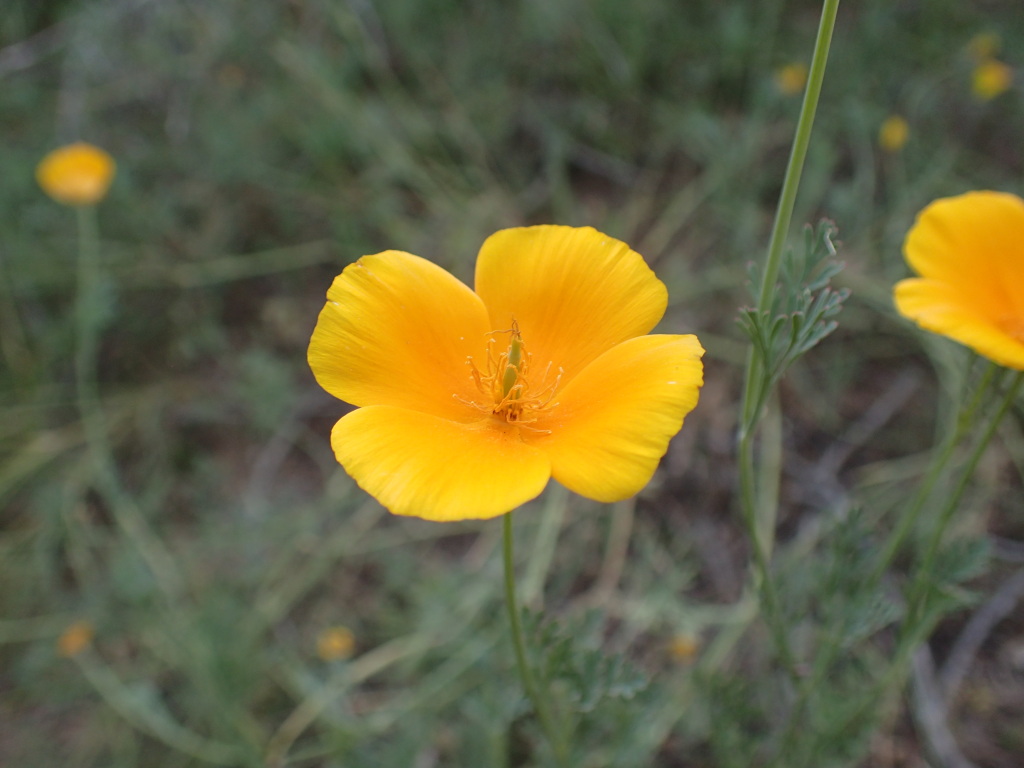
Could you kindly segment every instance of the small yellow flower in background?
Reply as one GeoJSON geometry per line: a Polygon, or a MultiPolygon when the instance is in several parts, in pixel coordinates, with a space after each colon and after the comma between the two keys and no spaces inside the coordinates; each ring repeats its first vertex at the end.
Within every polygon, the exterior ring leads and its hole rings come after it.
{"type": "Polygon", "coordinates": [[[646,486],[686,416],[696,404],[703,379],[700,344],[694,335],[647,335],[665,313],[668,292],[636,251],[590,227],[536,226],[498,231],[484,242],[476,263],[475,291],[433,263],[405,252],[387,251],[359,259],[334,280],[310,341],[308,361],[319,384],[332,395],[360,407],[337,422],[330,438],[337,459],[360,486],[393,513],[440,521],[491,518],[508,512],[539,495],[552,477],[568,488],[595,501],[610,502],[630,497],[646,486]]]}
{"type": "Polygon", "coordinates": [[[46,155],[36,167],[37,181],[46,194],[59,203],[72,206],[84,206],[96,204],[104,198],[113,180],[116,168],[113,158],[105,151],[88,143],[78,142],[54,150],[46,155]]]}
{"type": "Polygon", "coordinates": [[[83,620],[74,622],[66,628],[57,641],[57,649],[60,656],[67,658],[75,657],[91,644],[95,633],[91,623],[83,620]]]}
{"type": "Polygon", "coordinates": [[[317,636],[317,656],[326,661],[332,661],[346,659],[352,656],[355,649],[355,636],[351,630],[343,626],[335,626],[324,630],[317,636]]]}
{"type": "Polygon", "coordinates": [[[788,96],[795,95],[801,92],[806,85],[808,74],[808,67],[803,63],[799,62],[795,62],[783,66],[777,69],[775,73],[775,82],[777,87],[781,93],[788,96]]]}
{"type": "Polygon", "coordinates": [[[897,152],[904,146],[909,136],[909,125],[903,117],[898,115],[891,115],[884,120],[880,127],[878,135],[878,142],[880,147],[887,152],[897,152]]]}
{"type": "Polygon", "coordinates": [[[998,54],[1001,46],[1001,38],[997,33],[991,32],[985,32],[974,35],[967,44],[967,51],[974,58],[980,61],[988,60],[998,54]]]}
{"type": "Polygon", "coordinates": [[[978,191],[934,201],[919,214],[905,241],[904,250],[906,261],[919,276],[901,281],[894,287],[896,310],[926,330],[943,335],[969,347],[979,354],[1001,365],[1024,371],[1024,200],[1012,194],[988,191],[978,191]]]}
{"type": "Polygon", "coordinates": [[[694,659],[700,647],[700,642],[698,637],[688,633],[683,633],[673,637],[668,646],[669,655],[676,661],[682,663],[689,663],[694,659]]]}
{"type": "Polygon", "coordinates": [[[1010,66],[1002,62],[994,60],[988,60],[978,64],[974,69],[972,75],[972,91],[977,98],[984,101],[992,100],[1006,91],[1011,87],[1013,79],[1013,71],[1010,66]]]}

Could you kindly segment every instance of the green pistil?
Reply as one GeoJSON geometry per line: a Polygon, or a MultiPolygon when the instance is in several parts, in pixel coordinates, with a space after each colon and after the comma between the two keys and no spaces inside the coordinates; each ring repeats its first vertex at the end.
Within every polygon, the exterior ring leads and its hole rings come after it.
{"type": "MultiPolygon", "coordinates": [[[[503,375],[502,382],[502,394],[503,398],[508,398],[519,377],[519,369],[522,359],[522,339],[518,331],[513,330],[510,346],[507,354],[506,365],[503,375]]],[[[511,395],[512,399],[516,399],[519,393],[517,392],[511,395]]]]}

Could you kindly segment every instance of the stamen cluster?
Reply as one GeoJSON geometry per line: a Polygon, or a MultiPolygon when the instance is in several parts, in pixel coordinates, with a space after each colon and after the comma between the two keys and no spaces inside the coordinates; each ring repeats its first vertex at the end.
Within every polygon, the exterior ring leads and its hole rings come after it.
{"type": "Polygon", "coordinates": [[[531,376],[530,369],[534,358],[526,349],[517,324],[513,320],[512,329],[492,332],[487,342],[487,372],[482,374],[471,357],[467,359],[471,376],[484,398],[484,403],[469,402],[473,407],[498,417],[510,424],[525,426],[536,422],[543,413],[551,410],[551,403],[560,383],[563,371],[560,367],[553,382],[546,385],[552,364],[548,363],[538,381],[531,376]],[[507,333],[511,336],[507,349],[499,354],[494,354],[498,342],[494,334],[507,333]]]}

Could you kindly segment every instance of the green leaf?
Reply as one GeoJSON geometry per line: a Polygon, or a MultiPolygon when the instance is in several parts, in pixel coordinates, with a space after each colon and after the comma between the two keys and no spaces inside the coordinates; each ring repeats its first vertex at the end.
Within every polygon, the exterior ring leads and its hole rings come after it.
{"type": "MultiPolygon", "coordinates": [[[[763,387],[766,392],[795,361],[836,329],[837,323],[833,318],[840,311],[848,293],[847,289],[834,290],[830,282],[843,268],[842,263],[835,261],[836,250],[832,240],[836,230],[831,222],[823,220],[815,230],[808,226],[804,229],[804,249],[799,252],[791,250],[786,253],[780,272],[780,281],[767,306],[741,308],[738,320],[740,326],[752,342],[766,380],[763,387]]],[[[758,266],[752,265],[749,270],[751,287],[760,284],[758,266]]]]}
{"type": "Polygon", "coordinates": [[[542,686],[550,690],[554,687],[564,691],[577,712],[590,713],[607,699],[630,699],[647,686],[647,679],[620,654],[607,655],[599,643],[601,617],[595,613],[569,625],[543,620],[541,615],[525,611],[524,620],[526,631],[531,637],[530,646],[534,655],[534,666],[542,686]]]}

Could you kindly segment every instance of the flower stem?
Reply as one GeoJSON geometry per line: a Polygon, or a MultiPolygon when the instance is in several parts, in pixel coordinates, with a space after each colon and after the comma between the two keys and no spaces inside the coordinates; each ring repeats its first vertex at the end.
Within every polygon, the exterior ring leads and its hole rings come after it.
{"type": "Polygon", "coordinates": [[[546,700],[542,696],[527,660],[523,635],[520,610],[516,594],[513,548],[512,512],[503,516],[503,551],[506,604],[518,670],[525,692],[532,703],[543,730],[554,752],[556,763],[561,766],[567,765],[567,747],[554,721],[546,700]]]}
{"type": "Polygon", "coordinates": [[[122,485],[112,453],[98,388],[97,373],[99,334],[101,328],[99,238],[95,206],[78,206],[78,272],[77,277],[75,373],[77,402],[87,446],[96,476],[96,487],[109,504],[115,520],[128,540],[135,546],[167,598],[171,601],[182,593],[182,581],[172,557],[150,528],[135,501],[122,485]]]}
{"type": "MultiPolygon", "coordinates": [[[[1016,373],[1002,402],[990,420],[968,458],[952,491],[945,502],[937,523],[931,532],[925,551],[907,594],[907,615],[885,668],[876,675],[874,691],[863,697],[860,703],[843,717],[839,727],[843,728],[858,719],[864,717],[893,691],[903,685],[908,673],[910,657],[920,642],[926,639],[934,626],[935,618],[928,621],[922,612],[928,595],[931,575],[942,539],[977,464],[1006,413],[1013,404],[1024,382],[1024,371],[1016,373]]],[[[968,410],[973,411],[979,400],[977,394],[968,410]]],[[[988,371],[985,378],[988,383],[988,371]]]]}
{"type": "Polygon", "coordinates": [[[781,264],[783,248],[790,225],[802,171],[808,148],[825,72],[830,45],[838,8],[839,0],[824,0],[823,7],[805,93],[775,218],[759,298],[759,307],[763,309],[770,306],[781,264]]]}
{"type": "Polygon", "coordinates": [[[989,364],[969,403],[966,399],[966,392],[961,396],[955,421],[933,459],[923,480],[919,486],[908,510],[901,517],[894,532],[887,541],[885,547],[876,564],[870,582],[875,583],[880,578],[899,551],[916,522],[926,502],[931,496],[937,482],[944,474],[962,438],[974,425],[974,416],[992,382],[997,365],[989,364]]]}
{"type": "MultiPolygon", "coordinates": [[[[758,310],[770,314],[782,259],[783,248],[789,228],[818,103],[838,7],[839,0],[825,0],[804,98],[772,230],[758,301],[758,310]]],[[[740,439],[742,500],[750,506],[747,511],[753,520],[755,507],[760,507],[774,519],[775,504],[757,505],[753,473],[742,472],[744,454],[749,456],[748,468],[753,466],[753,433],[760,418],[756,405],[765,401],[760,393],[767,384],[761,381],[769,361],[761,359],[752,347],[748,356],[741,414],[740,439]]],[[[762,521],[762,529],[773,530],[775,526],[764,524],[772,521],[762,521]]],[[[772,550],[769,542],[763,542],[767,551],[772,550]]]]}
{"type": "Polygon", "coordinates": [[[927,596],[927,588],[942,539],[981,457],[988,446],[1004,416],[1014,402],[1024,380],[1024,370],[1015,374],[1001,403],[984,430],[981,436],[968,458],[953,490],[947,497],[937,522],[930,535],[922,560],[911,585],[908,606],[911,622],[917,618],[927,596]]]}
{"type": "MultiPolygon", "coordinates": [[[[752,542],[756,580],[766,608],[766,618],[772,628],[778,650],[791,674],[795,674],[794,656],[790,648],[769,572],[778,504],[778,477],[781,470],[781,430],[771,430],[762,437],[760,449],[761,471],[756,470],[754,436],[766,406],[775,407],[771,393],[765,391],[772,385],[767,372],[772,363],[752,345],[748,354],[741,410],[738,445],[739,493],[743,518],[752,542]]],[[[765,267],[759,293],[757,311],[771,315],[785,241],[790,225],[823,81],[839,0],[824,0],[808,81],[771,233],[765,267]]]]}

